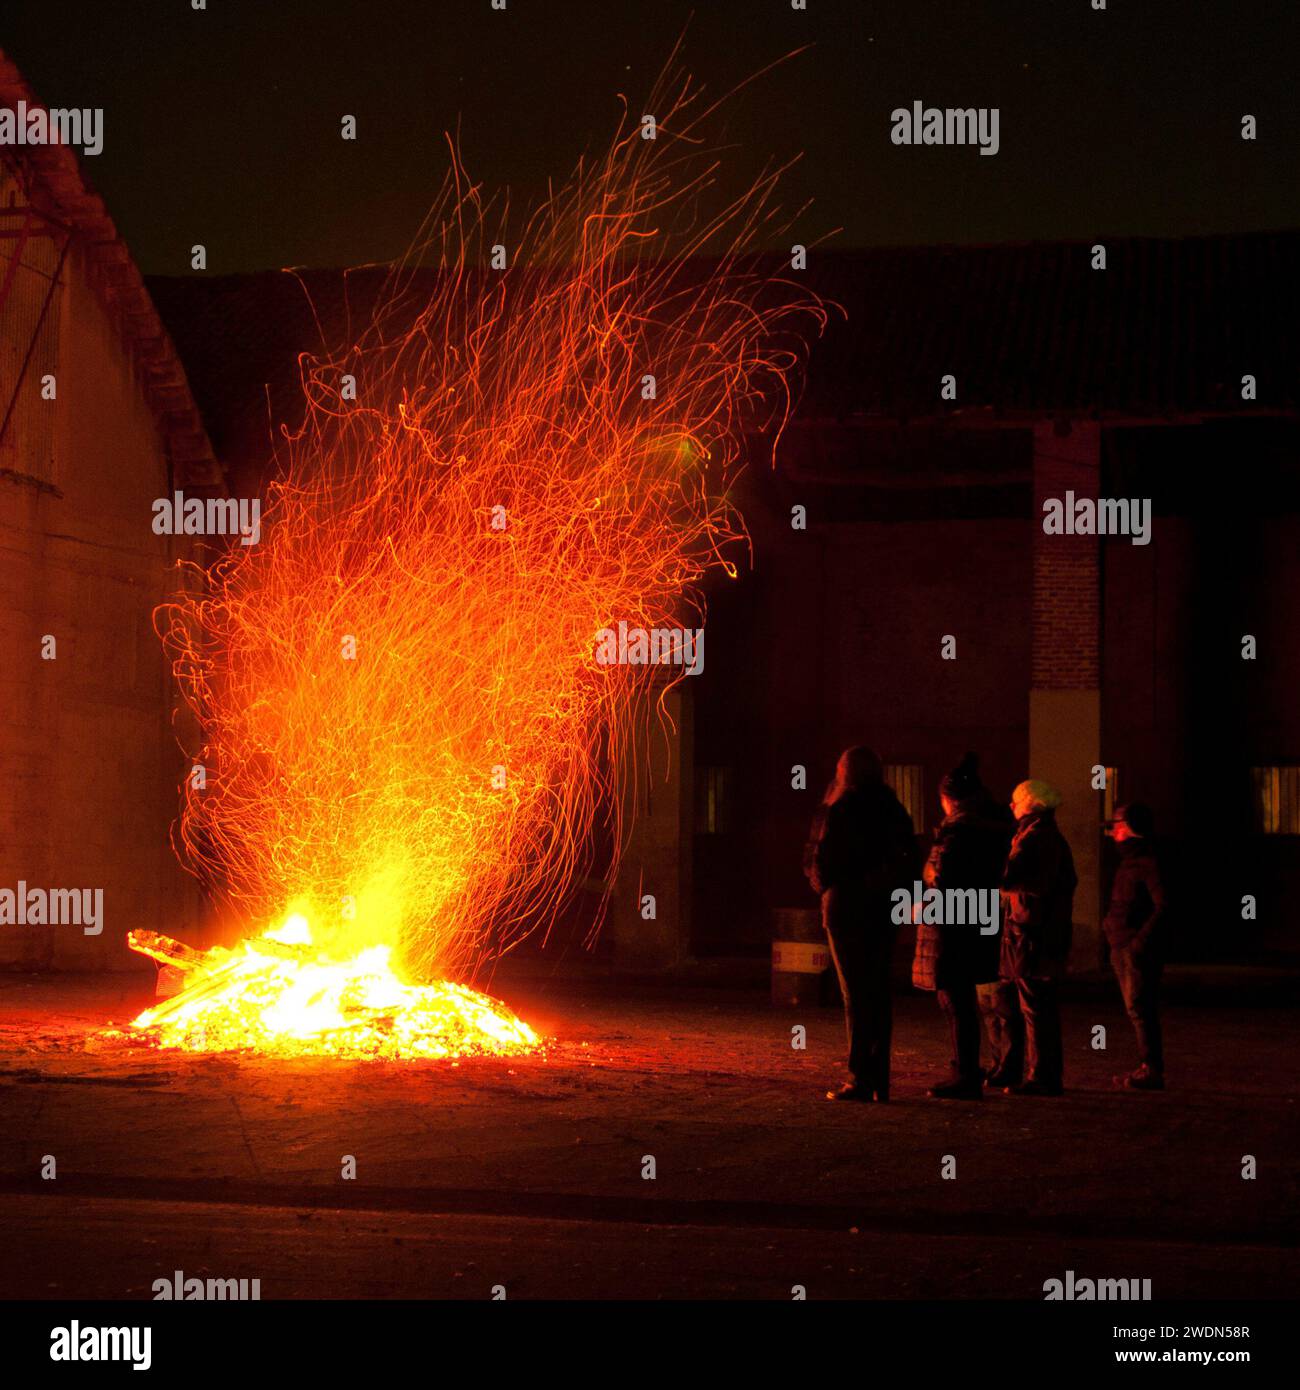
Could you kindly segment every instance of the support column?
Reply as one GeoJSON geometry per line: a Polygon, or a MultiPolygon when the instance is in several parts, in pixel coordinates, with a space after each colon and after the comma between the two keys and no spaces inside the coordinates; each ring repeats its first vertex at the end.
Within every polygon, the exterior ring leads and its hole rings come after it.
{"type": "Polygon", "coordinates": [[[1098,498],[1100,486],[1100,426],[1094,422],[1074,422],[1072,426],[1045,424],[1035,427],[1033,463],[1034,495],[1032,649],[1029,713],[1029,776],[1051,782],[1065,799],[1057,814],[1058,823],[1071,846],[1079,882],[1074,905],[1074,940],[1071,970],[1096,968],[1100,927],[1100,795],[1092,786],[1092,768],[1101,762],[1100,713],[1100,657],[1101,635],[1100,544],[1097,536],[1046,535],[1042,528],[1044,500],[1067,496],[1098,498]]]}

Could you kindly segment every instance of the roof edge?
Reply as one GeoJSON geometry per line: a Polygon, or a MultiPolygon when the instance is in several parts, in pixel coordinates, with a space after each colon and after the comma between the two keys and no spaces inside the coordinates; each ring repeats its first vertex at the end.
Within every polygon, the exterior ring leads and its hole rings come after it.
{"type": "MultiPolygon", "coordinates": [[[[16,173],[38,211],[66,228],[84,257],[89,283],[127,350],[137,380],[161,436],[173,483],[178,486],[224,487],[226,475],[217,460],[177,350],[159,316],[138,267],[110,217],[102,198],[89,186],[74,150],[60,144],[0,148],[0,155],[16,173]]],[[[16,111],[18,102],[48,110],[35,96],[14,62],[0,49],[0,105],[16,111]]]]}

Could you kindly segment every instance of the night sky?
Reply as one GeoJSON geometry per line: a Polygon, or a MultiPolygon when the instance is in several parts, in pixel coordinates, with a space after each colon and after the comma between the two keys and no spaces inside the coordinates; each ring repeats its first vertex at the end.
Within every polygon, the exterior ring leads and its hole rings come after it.
{"type": "Polygon", "coordinates": [[[211,274],[295,265],[332,266],[390,259],[409,244],[447,166],[442,132],[457,127],[472,176],[525,202],[610,135],[625,91],[635,108],[685,27],[684,65],[715,94],[807,42],[814,46],[746,89],[729,108],[718,134],[736,144],[727,171],[737,191],[768,161],[803,154],[781,201],[794,209],[813,198],[797,229],[810,242],[836,229],[839,247],[1248,231],[1298,225],[1300,124],[1294,87],[1300,8],[1291,0],[1114,0],[1099,14],[1088,0],[810,0],[803,14],[784,0],[511,0],[503,14],[480,0],[215,0],[196,14],[187,0],[3,0],[0,40],[45,104],[105,107],[105,151],[85,166],[146,273],[189,273],[189,246],[204,242],[211,274]],[[890,111],[912,103],[1000,108],[1001,152],[982,158],[975,148],[897,147],[890,142],[890,111]],[[358,117],[358,141],[340,139],[342,115],[358,117]],[[1255,143],[1239,138],[1244,113],[1260,122],[1255,143]]]}

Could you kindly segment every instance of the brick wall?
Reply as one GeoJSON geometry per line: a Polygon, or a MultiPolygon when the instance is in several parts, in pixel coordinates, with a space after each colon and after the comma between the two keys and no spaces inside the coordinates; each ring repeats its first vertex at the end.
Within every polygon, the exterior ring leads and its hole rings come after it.
{"type": "Polygon", "coordinates": [[[1078,969],[1094,968],[1097,959],[1100,895],[1099,872],[1101,793],[1092,786],[1093,767],[1101,765],[1100,718],[1100,543],[1095,535],[1046,534],[1043,529],[1043,502],[1052,496],[1062,499],[1068,517],[1073,509],[1067,493],[1096,500],[1100,491],[1100,432],[1097,424],[1077,421],[1065,435],[1048,422],[1035,428],[1032,609],[1032,639],[1028,775],[1054,784],[1064,798],[1055,818],[1071,848],[1079,884],[1074,897],[1074,940],[1071,963],[1078,969]]]}
{"type": "Polygon", "coordinates": [[[1049,426],[1038,433],[1035,452],[1032,624],[1032,686],[1037,689],[1095,689],[1100,685],[1099,644],[1100,623],[1099,544],[1097,536],[1049,535],[1042,530],[1043,504],[1049,498],[1064,498],[1070,490],[1078,497],[1097,498],[1099,487],[1098,453],[1095,427],[1076,425],[1068,436],[1060,436],[1049,426]]]}

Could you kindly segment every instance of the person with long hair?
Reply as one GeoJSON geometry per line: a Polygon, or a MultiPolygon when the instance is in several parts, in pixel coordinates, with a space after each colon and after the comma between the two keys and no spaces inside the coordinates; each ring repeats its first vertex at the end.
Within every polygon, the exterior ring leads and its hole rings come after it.
{"type": "Polygon", "coordinates": [[[840,1090],[828,1092],[828,1099],[884,1102],[889,1100],[892,1011],[890,967],[897,930],[892,921],[892,894],[897,887],[910,886],[920,868],[911,818],[884,781],[880,760],[868,747],[856,746],[844,750],[817,813],[805,852],[804,868],[813,890],[821,896],[822,916],[843,999],[848,1042],[850,1079],[840,1090]]]}

